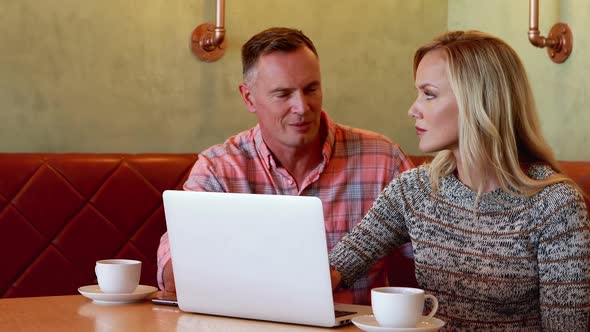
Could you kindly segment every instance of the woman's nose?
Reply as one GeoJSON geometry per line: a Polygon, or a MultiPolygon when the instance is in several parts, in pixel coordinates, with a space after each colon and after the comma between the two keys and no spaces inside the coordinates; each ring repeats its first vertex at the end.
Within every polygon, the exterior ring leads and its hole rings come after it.
{"type": "Polygon", "coordinates": [[[408,111],[408,116],[410,117],[417,118],[415,119],[419,118],[419,112],[416,106],[416,105],[415,101],[411,106],[408,111]]]}

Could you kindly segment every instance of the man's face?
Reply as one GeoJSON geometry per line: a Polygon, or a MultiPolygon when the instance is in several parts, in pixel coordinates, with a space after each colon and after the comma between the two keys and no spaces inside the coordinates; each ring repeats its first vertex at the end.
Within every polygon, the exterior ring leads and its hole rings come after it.
{"type": "Polygon", "coordinates": [[[276,52],[260,57],[256,65],[249,74],[246,82],[240,85],[240,92],[249,111],[256,114],[265,142],[274,152],[278,149],[289,150],[305,147],[319,139],[320,121],[322,106],[322,93],[319,60],[313,52],[306,47],[301,47],[293,52],[276,52]]]}

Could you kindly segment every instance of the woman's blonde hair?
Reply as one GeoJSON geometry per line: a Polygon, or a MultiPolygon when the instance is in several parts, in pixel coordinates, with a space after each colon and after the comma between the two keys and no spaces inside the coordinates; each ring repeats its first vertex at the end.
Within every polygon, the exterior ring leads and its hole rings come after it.
{"type": "MultiPolygon", "coordinates": [[[[542,135],[532,92],[524,67],[515,51],[506,43],[497,37],[477,31],[455,31],[446,33],[418,49],[414,55],[414,77],[418,66],[425,54],[433,50],[441,50],[446,58],[449,80],[457,101],[459,112],[459,149],[461,158],[462,172],[478,189],[478,195],[483,191],[490,176],[495,176],[503,190],[521,196],[531,196],[550,184],[565,181],[575,184],[571,179],[563,175],[551,149],[542,135]],[[531,179],[521,167],[521,163],[538,163],[547,164],[556,171],[557,175],[541,180],[531,179]]],[[[457,163],[452,153],[447,150],[439,152],[429,166],[433,189],[438,190],[440,178],[452,173],[457,168],[457,163]]]]}

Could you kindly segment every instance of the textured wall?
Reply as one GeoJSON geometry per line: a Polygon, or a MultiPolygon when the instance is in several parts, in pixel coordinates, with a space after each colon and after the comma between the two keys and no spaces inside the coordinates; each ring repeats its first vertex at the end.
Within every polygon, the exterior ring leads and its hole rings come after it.
{"type": "Polygon", "coordinates": [[[285,0],[227,1],[226,14],[228,48],[223,58],[215,63],[200,62],[190,52],[188,46],[190,32],[198,24],[215,19],[215,0],[124,0],[81,1],[77,0],[2,0],[0,7],[0,152],[191,152],[198,151],[254,124],[256,120],[243,106],[237,90],[242,75],[238,49],[251,35],[267,27],[280,25],[300,28],[314,40],[320,53],[324,83],[325,107],[337,121],[382,132],[397,141],[410,153],[417,152],[412,123],[405,114],[415,95],[411,74],[411,58],[415,47],[447,29],[447,1],[437,0],[338,0],[285,0]]]}
{"type": "Polygon", "coordinates": [[[540,9],[539,28],[542,35],[547,36],[551,27],[559,21],[567,23],[573,31],[574,41],[573,53],[567,61],[561,64],[554,64],[549,58],[545,49],[533,47],[528,40],[528,1],[501,0],[487,1],[459,0],[448,0],[448,26],[450,30],[459,29],[476,29],[492,33],[502,38],[511,44],[522,58],[532,83],[545,135],[560,160],[590,160],[590,111],[588,105],[590,90],[590,40],[587,36],[587,31],[590,31],[590,0],[548,0],[540,1],[540,9]]]}

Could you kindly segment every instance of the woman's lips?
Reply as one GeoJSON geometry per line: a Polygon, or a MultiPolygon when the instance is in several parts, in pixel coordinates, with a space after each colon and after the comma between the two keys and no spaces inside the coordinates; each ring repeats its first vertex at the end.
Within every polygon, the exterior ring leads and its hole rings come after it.
{"type": "Polygon", "coordinates": [[[426,130],[419,127],[415,127],[416,131],[416,135],[420,136],[424,134],[426,131],[426,130]]]}

